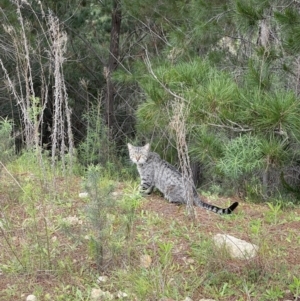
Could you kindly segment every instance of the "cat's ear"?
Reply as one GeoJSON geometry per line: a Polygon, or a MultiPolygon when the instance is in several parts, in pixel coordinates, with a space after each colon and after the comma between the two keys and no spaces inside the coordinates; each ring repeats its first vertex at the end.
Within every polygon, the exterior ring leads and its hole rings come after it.
{"type": "Polygon", "coordinates": [[[148,143],[143,147],[148,151],[150,150],[150,144],[148,143]]]}
{"type": "Polygon", "coordinates": [[[127,145],[129,150],[132,149],[133,146],[129,143],[127,145]]]}

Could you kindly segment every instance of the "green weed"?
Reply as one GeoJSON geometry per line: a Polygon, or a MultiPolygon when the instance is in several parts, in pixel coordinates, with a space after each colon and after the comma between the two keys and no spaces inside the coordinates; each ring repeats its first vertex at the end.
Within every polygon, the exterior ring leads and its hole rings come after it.
{"type": "Polygon", "coordinates": [[[160,261],[163,266],[168,266],[166,265],[170,264],[172,256],[172,251],[173,247],[174,247],[172,242],[158,242],[158,251],[160,259],[160,261]]]}
{"type": "Polygon", "coordinates": [[[206,286],[206,289],[212,297],[217,298],[223,298],[231,296],[234,294],[234,290],[232,289],[230,284],[226,282],[219,286],[217,286],[215,285],[211,287],[212,286],[206,286]]]}
{"type": "Polygon", "coordinates": [[[275,204],[268,202],[267,204],[269,208],[269,210],[266,215],[267,220],[271,223],[275,224],[276,225],[279,221],[279,217],[281,210],[281,204],[282,203],[278,202],[275,204]]]}
{"type": "Polygon", "coordinates": [[[294,297],[296,301],[299,297],[300,299],[300,278],[299,278],[295,276],[294,275],[293,280],[289,285],[290,286],[288,286],[291,292],[294,296],[294,297]]]}
{"type": "Polygon", "coordinates": [[[284,294],[282,290],[280,288],[276,287],[273,287],[269,289],[266,289],[265,293],[263,295],[264,300],[276,301],[282,298],[283,298],[284,294]]]}
{"type": "Polygon", "coordinates": [[[262,227],[261,220],[254,220],[250,222],[250,229],[252,234],[256,235],[256,236],[260,234],[262,227]]]}

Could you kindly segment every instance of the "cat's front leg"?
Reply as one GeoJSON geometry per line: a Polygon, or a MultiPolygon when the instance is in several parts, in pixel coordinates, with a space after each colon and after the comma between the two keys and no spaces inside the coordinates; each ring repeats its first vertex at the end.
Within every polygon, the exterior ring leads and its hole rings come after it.
{"type": "Polygon", "coordinates": [[[153,187],[152,183],[147,182],[147,181],[143,179],[141,180],[140,189],[140,193],[143,194],[147,194],[147,195],[151,194],[154,188],[154,185],[153,187]]]}

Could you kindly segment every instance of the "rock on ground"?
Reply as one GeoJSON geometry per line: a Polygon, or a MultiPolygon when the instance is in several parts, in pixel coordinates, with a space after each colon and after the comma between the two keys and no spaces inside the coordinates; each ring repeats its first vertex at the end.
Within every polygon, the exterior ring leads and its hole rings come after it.
{"type": "Polygon", "coordinates": [[[26,301],[36,301],[37,299],[35,295],[28,295],[26,299],[26,301]]]}
{"type": "Polygon", "coordinates": [[[94,301],[99,301],[104,299],[105,300],[113,300],[113,294],[107,291],[103,291],[100,289],[93,288],[91,291],[91,294],[90,299],[94,301]]]}
{"type": "Polygon", "coordinates": [[[252,258],[256,256],[258,250],[258,246],[255,245],[242,240],[230,235],[224,234],[216,234],[213,238],[215,244],[219,247],[225,247],[226,249],[233,258],[244,259],[248,259],[252,258]]]}

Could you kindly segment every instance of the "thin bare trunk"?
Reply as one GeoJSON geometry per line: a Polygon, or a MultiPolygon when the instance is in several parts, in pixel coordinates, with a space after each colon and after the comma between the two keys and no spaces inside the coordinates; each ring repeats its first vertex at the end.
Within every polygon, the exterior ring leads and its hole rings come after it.
{"type": "Polygon", "coordinates": [[[171,128],[175,131],[176,143],[178,155],[182,176],[183,185],[185,189],[185,198],[187,201],[187,212],[190,218],[193,220],[195,219],[194,207],[193,178],[188,152],[188,148],[186,140],[186,123],[185,119],[186,115],[186,104],[179,99],[175,98],[171,105],[173,114],[170,124],[171,128]]]}
{"type": "Polygon", "coordinates": [[[65,154],[67,149],[71,159],[73,152],[73,139],[71,127],[71,111],[68,105],[68,97],[65,84],[63,70],[63,63],[65,60],[64,56],[66,51],[67,36],[65,32],[61,31],[58,18],[49,13],[48,19],[48,23],[51,40],[50,55],[50,60],[52,61],[52,65],[54,78],[54,109],[53,118],[52,141],[52,164],[54,165],[58,149],[60,154],[63,165],[65,168],[65,154]],[[66,135],[68,139],[68,143],[66,145],[66,135]]]}
{"type": "Polygon", "coordinates": [[[112,72],[118,67],[119,47],[119,40],[121,25],[122,16],[121,13],[121,5],[120,0],[114,0],[113,3],[112,17],[111,28],[110,51],[109,55],[108,66],[104,70],[104,74],[106,78],[106,85],[105,108],[105,117],[106,123],[110,131],[111,136],[114,126],[115,122],[114,109],[114,104],[115,90],[114,85],[111,78],[112,72]]]}

